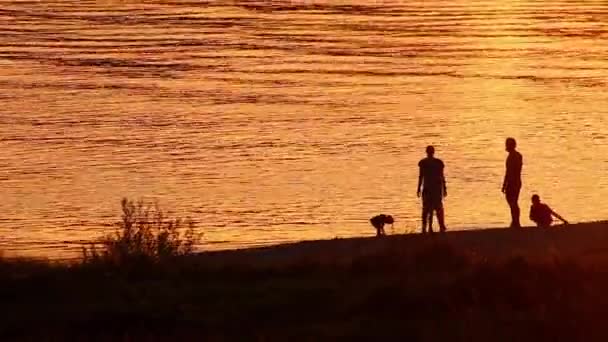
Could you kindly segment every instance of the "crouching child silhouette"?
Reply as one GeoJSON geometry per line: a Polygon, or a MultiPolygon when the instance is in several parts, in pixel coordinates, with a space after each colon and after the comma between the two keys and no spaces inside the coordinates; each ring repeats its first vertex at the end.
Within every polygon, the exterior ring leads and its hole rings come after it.
{"type": "Polygon", "coordinates": [[[551,209],[547,204],[542,203],[539,196],[535,194],[531,197],[532,204],[530,210],[530,220],[536,223],[538,228],[547,228],[551,226],[554,216],[560,220],[565,224],[569,224],[569,222],[562,217],[551,209]]]}
{"type": "Polygon", "coordinates": [[[390,215],[381,214],[371,218],[370,221],[372,225],[376,230],[377,231],[377,235],[375,236],[382,236],[386,235],[384,228],[385,223],[386,224],[391,224],[391,226],[394,222],[394,218],[390,215]]]}

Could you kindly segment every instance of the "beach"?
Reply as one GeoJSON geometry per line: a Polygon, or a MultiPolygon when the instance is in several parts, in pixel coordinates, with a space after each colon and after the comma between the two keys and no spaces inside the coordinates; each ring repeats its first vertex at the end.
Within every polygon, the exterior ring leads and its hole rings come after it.
{"type": "Polygon", "coordinates": [[[608,221],[549,228],[494,229],[427,235],[405,235],[303,242],[262,248],[196,254],[160,263],[133,262],[116,265],[88,263],[66,264],[10,259],[0,261],[0,336],[1,340],[76,339],[99,340],[258,340],[406,339],[416,341],[487,341],[540,340],[601,341],[608,337],[603,325],[608,299],[605,291],[608,285],[608,221]]]}
{"type": "Polygon", "coordinates": [[[254,265],[271,267],[309,262],[326,263],[330,265],[348,264],[354,260],[384,254],[394,254],[409,257],[438,243],[445,243],[460,251],[492,260],[505,260],[515,257],[550,260],[552,258],[575,258],[579,260],[594,260],[604,253],[608,253],[608,221],[563,225],[555,225],[548,229],[541,229],[529,226],[518,229],[506,228],[497,228],[462,231],[454,231],[444,234],[400,234],[381,237],[368,237],[297,242],[268,247],[211,252],[201,254],[202,260],[208,260],[212,264],[216,263],[232,265],[254,265]]]}
{"type": "Polygon", "coordinates": [[[352,341],[608,341],[608,133],[608,3],[604,0],[390,0],[279,0],[149,1],[1,0],[0,9],[0,341],[352,341]],[[425,234],[435,211],[439,233],[425,234]]]}

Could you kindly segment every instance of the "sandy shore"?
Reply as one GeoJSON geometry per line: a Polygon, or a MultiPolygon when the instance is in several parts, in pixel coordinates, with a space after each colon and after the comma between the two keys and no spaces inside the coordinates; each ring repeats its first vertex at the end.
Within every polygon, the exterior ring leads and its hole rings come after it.
{"type": "Polygon", "coordinates": [[[557,257],[566,258],[574,257],[579,261],[587,259],[592,260],[602,255],[608,256],[608,220],[567,225],[557,225],[547,229],[528,227],[517,229],[504,228],[500,229],[485,229],[448,232],[444,234],[400,234],[381,237],[369,237],[306,241],[259,248],[206,252],[199,254],[200,258],[206,262],[225,265],[236,264],[240,265],[273,266],[287,265],[309,261],[332,264],[347,263],[357,258],[379,254],[398,254],[406,258],[408,254],[414,254],[438,242],[447,244],[463,252],[494,260],[499,260],[520,256],[541,259],[557,257]]]}

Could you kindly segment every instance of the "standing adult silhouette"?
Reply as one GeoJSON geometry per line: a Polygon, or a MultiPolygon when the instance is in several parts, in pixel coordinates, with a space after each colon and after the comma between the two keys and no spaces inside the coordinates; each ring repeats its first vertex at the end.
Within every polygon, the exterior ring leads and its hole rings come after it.
{"type": "Polygon", "coordinates": [[[511,216],[511,221],[510,228],[521,228],[520,219],[520,209],[518,203],[519,196],[522,184],[521,174],[523,166],[523,156],[516,150],[517,146],[517,143],[515,139],[510,137],[506,139],[505,145],[508,156],[506,160],[506,166],[505,175],[502,187],[502,191],[505,195],[506,200],[510,208],[511,216]]]}
{"type": "Polygon", "coordinates": [[[429,228],[429,232],[433,232],[432,226],[433,212],[436,212],[441,232],[445,232],[446,228],[445,224],[443,203],[442,202],[443,198],[447,196],[447,189],[444,174],[444,164],[442,160],[434,157],[435,151],[433,145],[426,148],[427,157],[423,159],[419,162],[419,178],[417,190],[417,196],[422,198],[422,233],[426,233],[427,221],[429,228]]]}

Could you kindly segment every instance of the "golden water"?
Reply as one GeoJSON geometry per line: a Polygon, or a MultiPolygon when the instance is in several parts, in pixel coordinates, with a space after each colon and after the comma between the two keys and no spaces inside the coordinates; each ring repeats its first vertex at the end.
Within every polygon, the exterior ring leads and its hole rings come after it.
{"type": "Polygon", "coordinates": [[[510,217],[500,192],[505,154],[503,144],[505,136],[516,136],[525,159],[522,211],[525,218],[530,194],[537,191],[555,209],[572,221],[608,218],[608,42],[608,3],[604,1],[477,0],[471,1],[151,1],[2,0],[0,8],[0,250],[24,255],[65,256],[78,250],[80,242],[95,239],[119,218],[119,200],[124,196],[154,198],[180,216],[191,215],[205,232],[205,249],[230,248],[309,239],[373,235],[368,218],[380,212],[396,215],[395,234],[414,230],[418,226],[419,204],[416,198],[417,164],[427,144],[434,144],[447,167],[449,194],[446,204],[449,229],[507,226],[510,217]]]}

